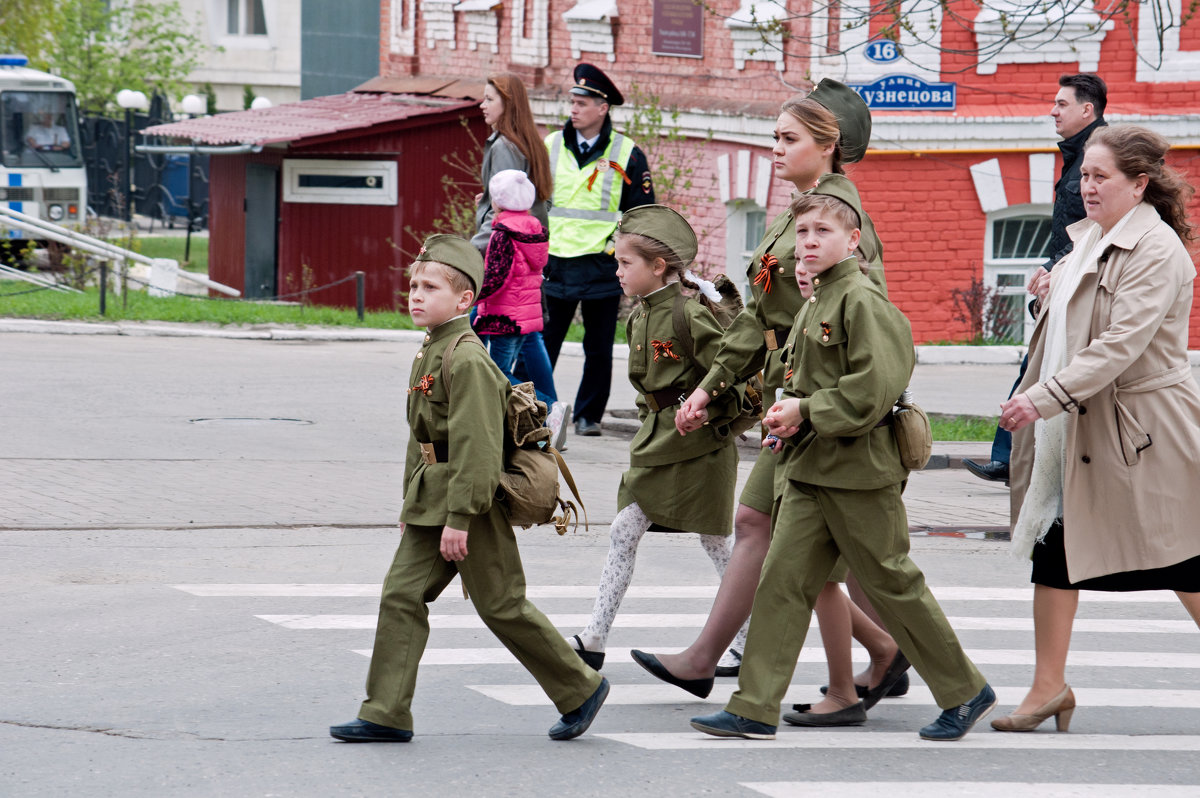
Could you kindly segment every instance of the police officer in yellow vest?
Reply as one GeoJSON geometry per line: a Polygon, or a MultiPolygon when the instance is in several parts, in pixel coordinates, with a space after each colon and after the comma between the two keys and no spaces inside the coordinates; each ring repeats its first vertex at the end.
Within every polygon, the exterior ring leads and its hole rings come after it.
{"type": "Polygon", "coordinates": [[[544,291],[550,318],[542,334],[552,364],[556,364],[562,343],[578,307],[582,305],[585,362],[582,378],[575,400],[575,434],[596,436],[610,394],[613,340],[622,290],[617,280],[612,238],[622,212],[633,207],[656,202],[647,158],[631,139],[613,130],[608,108],[622,104],[625,98],[601,70],[585,62],[574,69],[575,84],[570,91],[570,122],[545,138],[554,176],[554,191],[549,215],[550,255],[545,271],[544,291]]]}

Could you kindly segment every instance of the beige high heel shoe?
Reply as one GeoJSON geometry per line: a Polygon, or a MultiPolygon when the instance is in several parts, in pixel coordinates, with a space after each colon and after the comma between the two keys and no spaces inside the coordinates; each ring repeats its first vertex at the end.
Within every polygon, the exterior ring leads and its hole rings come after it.
{"type": "Polygon", "coordinates": [[[1026,732],[1034,730],[1053,714],[1057,732],[1067,732],[1076,704],[1075,695],[1068,684],[1056,697],[1031,714],[1014,714],[991,721],[991,726],[996,730],[1006,732],[1026,732]]]}

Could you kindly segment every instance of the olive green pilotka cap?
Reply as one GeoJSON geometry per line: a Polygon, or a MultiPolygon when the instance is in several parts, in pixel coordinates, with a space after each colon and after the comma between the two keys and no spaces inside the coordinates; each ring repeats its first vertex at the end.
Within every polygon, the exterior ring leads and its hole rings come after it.
{"type": "Polygon", "coordinates": [[[641,235],[659,242],[666,246],[680,258],[685,267],[691,264],[697,255],[698,245],[696,235],[687,220],[675,210],[665,205],[653,204],[634,207],[624,213],[618,224],[617,232],[641,235]]]}
{"type": "Polygon", "coordinates": [[[484,264],[478,249],[465,239],[454,235],[446,234],[435,234],[425,240],[415,260],[438,262],[452,267],[464,273],[471,282],[473,290],[477,296],[484,277],[484,264]]]}
{"type": "Polygon", "coordinates": [[[828,78],[823,78],[807,97],[819,103],[837,117],[841,135],[840,139],[843,163],[857,163],[864,157],[870,141],[872,122],[869,108],[861,96],[847,85],[828,78]]]}
{"type": "Polygon", "coordinates": [[[846,176],[837,174],[824,174],[818,181],[812,190],[811,194],[831,196],[843,201],[855,211],[859,219],[859,226],[862,226],[862,212],[860,195],[855,186],[846,176]]]}

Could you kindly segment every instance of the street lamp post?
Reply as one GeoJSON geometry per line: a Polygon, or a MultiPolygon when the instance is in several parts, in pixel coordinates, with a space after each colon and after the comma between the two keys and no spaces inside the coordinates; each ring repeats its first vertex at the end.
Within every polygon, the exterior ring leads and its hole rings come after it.
{"type": "MultiPolygon", "coordinates": [[[[187,229],[185,239],[185,245],[184,262],[190,261],[190,241],[193,229],[195,208],[194,199],[196,185],[195,184],[194,150],[187,155],[187,229]]],[[[204,97],[190,93],[181,99],[181,110],[191,118],[204,114],[207,110],[207,103],[204,97]]]]}
{"type": "Polygon", "coordinates": [[[134,188],[132,180],[133,164],[132,160],[133,150],[133,113],[134,109],[146,111],[149,107],[148,100],[144,92],[125,89],[119,91],[116,97],[117,105],[124,109],[125,121],[125,128],[123,184],[122,189],[124,197],[124,218],[127,222],[132,221],[133,192],[134,188]]]}

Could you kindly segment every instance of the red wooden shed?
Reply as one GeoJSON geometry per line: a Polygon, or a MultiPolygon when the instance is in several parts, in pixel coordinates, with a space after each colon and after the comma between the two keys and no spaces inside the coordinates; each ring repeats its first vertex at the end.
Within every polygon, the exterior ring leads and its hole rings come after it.
{"type": "MultiPolygon", "coordinates": [[[[474,99],[482,88],[444,82],[438,95],[351,92],[268,108],[193,119],[147,128],[146,135],[190,142],[190,146],[211,155],[209,277],[241,290],[246,298],[287,297],[305,289],[328,285],[363,270],[366,276],[365,307],[375,310],[406,310],[407,266],[420,243],[413,234],[428,232],[445,209],[443,176],[451,172],[446,159],[457,153],[469,163],[489,133],[474,99]]],[[[314,304],[354,307],[356,286],[352,280],[308,295],[314,304]]]]}

